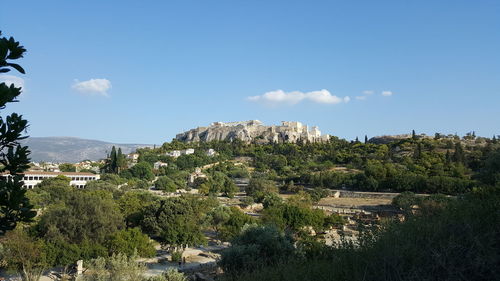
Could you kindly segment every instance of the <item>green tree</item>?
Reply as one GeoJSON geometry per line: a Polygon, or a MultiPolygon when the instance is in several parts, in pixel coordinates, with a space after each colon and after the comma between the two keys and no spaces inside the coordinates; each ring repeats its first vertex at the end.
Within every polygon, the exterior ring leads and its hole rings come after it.
{"type": "Polygon", "coordinates": [[[265,195],[269,193],[277,193],[278,189],[274,181],[258,178],[252,178],[249,183],[245,190],[248,196],[250,196],[254,198],[256,202],[261,202],[264,198],[265,195]]]}
{"type": "Polygon", "coordinates": [[[117,202],[119,207],[122,214],[125,218],[126,223],[128,227],[134,227],[139,225],[142,219],[142,210],[147,206],[153,203],[158,197],[151,194],[151,193],[140,191],[129,191],[119,198],[117,202]]]}
{"type": "Polygon", "coordinates": [[[121,148],[118,148],[118,150],[116,156],[116,161],[117,173],[118,173],[124,169],[126,168],[127,164],[126,157],[122,152],[121,148]]]}
{"type": "Polygon", "coordinates": [[[235,183],[230,178],[226,177],[222,186],[221,192],[226,196],[230,198],[234,197],[235,193],[239,191],[239,189],[235,183]]]}
{"type": "Polygon", "coordinates": [[[170,177],[166,176],[160,176],[155,182],[155,188],[161,190],[163,190],[169,192],[174,192],[176,191],[178,187],[176,184],[170,177]]]}
{"type": "Polygon", "coordinates": [[[112,148],[111,152],[109,156],[108,171],[108,172],[113,173],[118,173],[117,158],[117,154],[115,146],[112,146],[112,148]]]}
{"type": "MultiPolygon", "coordinates": [[[[28,127],[28,122],[15,112],[4,118],[0,116],[0,165],[1,163],[0,173],[7,173],[10,175],[4,180],[0,181],[0,235],[4,235],[6,231],[14,229],[18,222],[28,222],[32,220],[36,214],[32,209],[33,207],[26,196],[26,191],[23,187],[23,172],[29,168],[29,151],[27,146],[22,146],[19,141],[28,138],[22,135],[28,127]]],[[[22,58],[26,50],[25,48],[12,38],[0,37],[0,73],[4,73],[9,72],[12,68],[24,74],[25,72],[21,66],[11,61],[22,58]]],[[[13,84],[9,86],[4,83],[0,83],[0,110],[5,109],[6,104],[19,101],[17,99],[23,90],[13,84]]]]}
{"type": "Polygon", "coordinates": [[[240,234],[242,229],[245,225],[255,223],[254,219],[248,215],[245,214],[236,207],[219,206],[208,213],[208,217],[212,226],[217,233],[218,237],[226,241],[230,240],[240,234]]]}
{"type": "Polygon", "coordinates": [[[42,208],[46,207],[52,204],[67,200],[74,191],[74,188],[70,186],[70,178],[61,175],[51,178],[47,178],[43,180],[43,181],[36,185],[36,188],[30,190],[26,193],[30,199],[37,207],[42,208]]]}
{"type": "Polygon", "coordinates": [[[414,151],[413,158],[416,160],[420,160],[422,156],[422,144],[419,142],[416,147],[414,151]]]}
{"type": "Polygon", "coordinates": [[[205,243],[206,239],[202,232],[202,227],[204,220],[204,215],[196,198],[172,197],[156,201],[152,204],[146,207],[143,212],[142,227],[145,232],[158,238],[164,246],[172,249],[178,247],[184,248],[188,245],[196,245],[205,243]]]}
{"type": "Polygon", "coordinates": [[[485,183],[491,185],[500,184],[500,149],[496,149],[498,150],[493,151],[486,159],[482,168],[479,174],[479,178],[485,183]]]}
{"type": "Polygon", "coordinates": [[[453,156],[453,161],[461,163],[464,163],[465,159],[464,152],[463,148],[460,142],[457,142],[455,145],[455,150],[453,156]]]}
{"type": "Polygon", "coordinates": [[[76,168],[75,165],[74,165],[70,163],[61,163],[63,164],[59,164],[59,170],[62,172],[76,172],[76,168]]]}
{"type": "Polygon", "coordinates": [[[3,259],[7,264],[8,267],[16,271],[21,276],[21,280],[26,281],[38,281],[43,272],[47,267],[44,251],[43,252],[44,246],[43,241],[31,238],[26,232],[19,228],[8,233],[7,234],[2,242],[3,250],[3,259]]]}
{"type": "Polygon", "coordinates": [[[107,246],[110,252],[115,254],[120,253],[126,254],[128,256],[132,256],[137,253],[141,257],[152,257],[156,255],[156,251],[152,242],[148,236],[142,233],[139,228],[131,228],[129,229],[124,229],[112,234],[110,238],[108,239],[107,246]]]}
{"type": "Polygon", "coordinates": [[[44,212],[40,219],[38,226],[38,231],[46,240],[51,241],[61,240],[72,243],[81,243],[87,240],[102,244],[106,238],[124,227],[124,222],[123,217],[119,211],[118,206],[112,201],[112,196],[109,192],[101,191],[95,192],[76,190],[64,203],[51,206],[44,212]]]}
{"type": "Polygon", "coordinates": [[[393,198],[392,203],[392,204],[406,213],[410,213],[413,208],[413,206],[417,205],[421,202],[421,198],[417,197],[413,192],[405,191],[393,198]]]}
{"type": "Polygon", "coordinates": [[[269,193],[265,195],[262,201],[263,207],[266,208],[267,208],[279,205],[283,203],[283,201],[281,197],[276,193],[269,193]]]}
{"type": "Polygon", "coordinates": [[[123,184],[127,182],[127,180],[123,178],[118,175],[114,174],[104,174],[102,175],[101,176],[100,181],[105,181],[117,186],[123,184]]]}
{"type": "Polygon", "coordinates": [[[294,248],[291,239],[283,235],[280,231],[273,227],[265,226],[254,226],[248,228],[239,236],[234,239],[231,247],[222,251],[221,258],[219,264],[227,274],[232,274],[237,275],[242,272],[255,270],[265,265],[277,265],[290,259],[294,254],[294,248]]]}
{"type": "Polygon", "coordinates": [[[275,226],[283,230],[287,229],[297,233],[301,232],[306,227],[313,227],[317,231],[322,231],[324,227],[325,217],[326,217],[323,211],[319,209],[313,209],[304,206],[293,204],[283,204],[271,207],[263,211],[263,220],[264,222],[275,226]]]}
{"type": "Polygon", "coordinates": [[[134,177],[145,180],[150,181],[154,179],[154,175],[152,165],[146,162],[139,162],[131,168],[130,167],[130,171],[134,177]]]}

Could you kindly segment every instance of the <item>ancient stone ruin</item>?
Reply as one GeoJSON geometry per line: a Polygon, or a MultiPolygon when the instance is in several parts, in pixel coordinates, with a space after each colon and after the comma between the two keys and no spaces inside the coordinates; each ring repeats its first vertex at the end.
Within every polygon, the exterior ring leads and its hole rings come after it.
{"type": "Polygon", "coordinates": [[[245,142],[270,143],[282,143],[284,142],[295,143],[300,140],[306,142],[320,142],[329,140],[330,135],[322,135],[317,126],[313,126],[310,130],[308,126],[299,122],[291,121],[282,121],[280,125],[265,126],[260,120],[249,120],[251,121],[231,122],[227,123],[221,122],[215,122],[207,127],[199,127],[177,135],[175,139],[185,142],[207,142],[215,140],[220,141],[232,141],[238,139],[245,142]]]}

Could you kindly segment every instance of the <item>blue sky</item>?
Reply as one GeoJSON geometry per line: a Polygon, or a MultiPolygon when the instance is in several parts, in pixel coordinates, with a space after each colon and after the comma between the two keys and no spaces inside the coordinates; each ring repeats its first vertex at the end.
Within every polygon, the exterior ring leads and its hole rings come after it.
{"type": "Polygon", "coordinates": [[[463,134],[473,130],[479,135],[491,136],[500,132],[500,1],[271,1],[188,1],[17,1],[14,8],[0,9],[0,26],[5,36],[13,36],[29,50],[22,62],[27,75],[5,76],[1,79],[24,85],[25,90],[19,102],[8,109],[24,114],[30,122],[29,134],[33,136],[72,136],[117,142],[160,143],[171,139],[179,132],[216,121],[233,121],[258,119],[269,125],[290,119],[321,127],[322,132],[350,139],[358,136],[406,133],[412,130],[432,134],[436,132],[463,134]]]}

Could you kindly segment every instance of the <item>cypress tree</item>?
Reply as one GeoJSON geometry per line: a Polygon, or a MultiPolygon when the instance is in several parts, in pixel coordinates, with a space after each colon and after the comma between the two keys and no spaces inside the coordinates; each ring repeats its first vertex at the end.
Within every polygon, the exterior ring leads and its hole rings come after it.
{"type": "Polygon", "coordinates": [[[457,142],[455,145],[455,151],[453,156],[453,160],[456,162],[463,163],[465,162],[464,152],[462,146],[460,142],[457,142]]]}
{"type": "Polygon", "coordinates": [[[416,159],[421,159],[422,151],[422,147],[420,141],[415,148],[414,155],[413,154],[415,160],[416,159]]]}
{"type": "Polygon", "coordinates": [[[446,151],[445,160],[446,164],[450,164],[452,160],[451,157],[450,151],[448,150],[446,151]]]}
{"type": "Polygon", "coordinates": [[[121,148],[118,148],[117,157],[117,172],[120,172],[121,169],[124,168],[125,164],[125,156],[122,152],[121,148]]]}
{"type": "Polygon", "coordinates": [[[415,130],[412,130],[412,139],[416,139],[416,134],[415,130]]]}
{"type": "Polygon", "coordinates": [[[368,138],[366,134],[365,137],[364,143],[367,144],[368,142],[368,138]]]}
{"type": "Polygon", "coordinates": [[[115,146],[113,146],[110,155],[110,172],[112,173],[116,173],[117,171],[117,154],[115,146]]]}

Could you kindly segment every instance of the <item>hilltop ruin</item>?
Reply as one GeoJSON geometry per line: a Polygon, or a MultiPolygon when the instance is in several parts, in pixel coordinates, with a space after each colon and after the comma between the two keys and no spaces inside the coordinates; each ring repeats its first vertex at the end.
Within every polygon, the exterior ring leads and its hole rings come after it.
{"type": "Polygon", "coordinates": [[[232,141],[238,139],[245,142],[272,143],[281,143],[285,142],[294,143],[300,140],[306,142],[320,142],[329,140],[330,135],[322,135],[317,126],[313,126],[310,130],[307,125],[303,125],[301,122],[289,121],[282,121],[280,125],[265,126],[260,120],[249,120],[251,121],[230,122],[226,123],[222,122],[215,122],[207,127],[199,127],[180,134],[176,135],[177,140],[185,142],[207,142],[215,140],[220,141],[232,141]]]}

